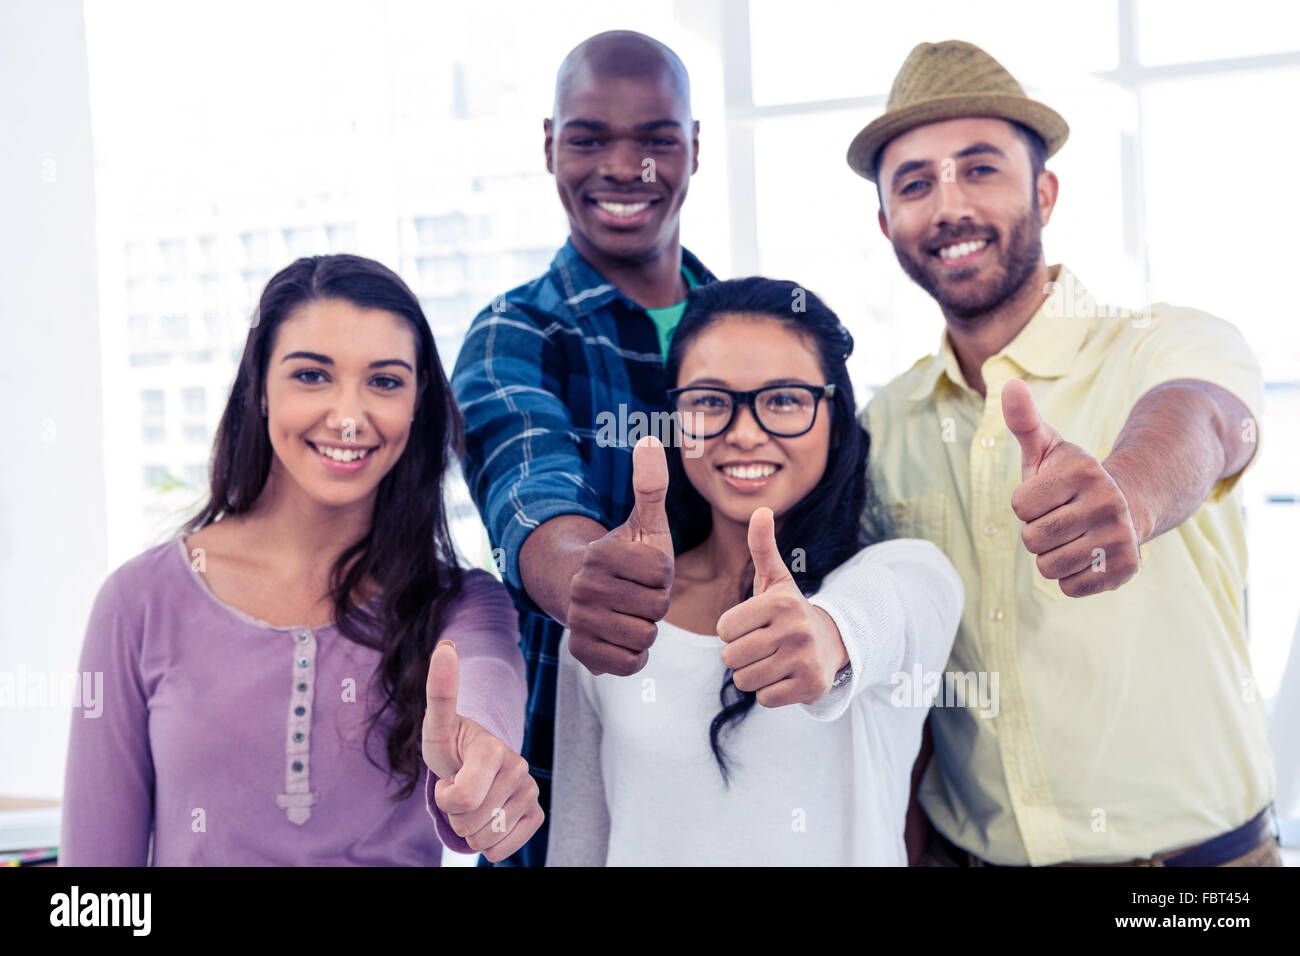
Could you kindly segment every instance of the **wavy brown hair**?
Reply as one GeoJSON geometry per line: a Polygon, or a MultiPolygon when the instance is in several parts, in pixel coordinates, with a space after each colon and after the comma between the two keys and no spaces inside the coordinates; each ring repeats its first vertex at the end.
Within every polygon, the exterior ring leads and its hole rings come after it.
{"type": "Polygon", "coordinates": [[[300,258],[275,275],[265,287],[214,442],[209,500],[182,530],[187,536],[223,518],[249,511],[265,486],[274,454],[260,404],[277,330],[296,308],[311,300],[340,299],[361,308],[382,309],[406,319],[416,339],[417,381],[426,384],[418,399],[408,441],[400,457],[378,485],[372,521],[367,533],[339,556],[330,572],[330,594],[339,630],[347,638],[381,654],[376,674],[383,698],[370,720],[362,749],[372,764],[403,782],[394,800],[410,797],[422,776],[421,736],[429,662],[444,616],[461,589],[463,578],[448,530],[442,484],[450,464],[457,461],[463,444],[463,424],[419,301],[397,274],[373,260],[343,254],[300,258]],[[369,755],[369,741],[382,724],[386,730],[386,768],[369,755]],[[360,608],[352,598],[367,581],[377,582],[381,590],[375,605],[360,608]]]}

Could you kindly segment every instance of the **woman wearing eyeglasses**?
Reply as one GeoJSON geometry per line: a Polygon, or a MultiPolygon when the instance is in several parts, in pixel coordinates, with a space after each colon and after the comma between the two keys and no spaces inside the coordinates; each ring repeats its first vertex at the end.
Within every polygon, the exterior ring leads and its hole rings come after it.
{"type": "MultiPolygon", "coordinates": [[[[876,541],[859,517],[871,513],[866,467],[870,438],[855,420],[853,392],[846,366],[853,339],[824,302],[793,283],[750,277],[694,289],[667,358],[669,401],[683,435],[668,453],[668,512],[675,538],[675,572],[669,608],[643,669],[631,677],[591,674],[561,645],[548,865],[907,865],[903,823],[929,698],[911,683],[943,671],[964,599],[960,579],[937,547],[920,540],[876,541]],[[809,600],[830,575],[849,576],[860,599],[837,612],[844,631],[817,626],[822,610],[809,600]]],[[[637,448],[637,468],[652,460],[651,449],[637,448]]]]}

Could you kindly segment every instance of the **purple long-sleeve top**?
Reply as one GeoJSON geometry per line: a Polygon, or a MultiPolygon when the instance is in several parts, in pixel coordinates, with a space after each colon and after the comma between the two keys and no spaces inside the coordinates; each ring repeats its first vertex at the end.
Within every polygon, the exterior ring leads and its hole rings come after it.
{"type": "MultiPolygon", "coordinates": [[[[63,865],[439,865],[443,843],[457,852],[472,852],[433,803],[434,776],[423,767],[421,783],[407,799],[392,800],[401,783],[387,778],[386,721],[378,726],[366,746],[381,770],[362,752],[368,723],[381,693],[375,672],[381,655],[344,637],[336,627],[273,627],[219,601],[192,565],[182,536],[139,554],[108,576],[93,605],[80,663],[81,672],[103,672],[102,712],[74,711],[66,771],[60,861],[63,865]]],[[[518,752],[522,742],[526,689],[516,610],[502,585],[484,571],[467,571],[463,590],[446,612],[440,637],[454,640],[459,662],[458,714],[474,720],[518,752]]]]}

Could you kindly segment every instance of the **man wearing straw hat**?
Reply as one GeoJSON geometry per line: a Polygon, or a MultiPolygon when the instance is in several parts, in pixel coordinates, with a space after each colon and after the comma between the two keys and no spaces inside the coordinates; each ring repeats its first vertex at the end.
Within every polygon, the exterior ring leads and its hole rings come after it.
{"type": "Polygon", "coordinates": [[[1069,126],[1055,111],[1033,100],[996,60],[970,43],[950,41],[916,46],[895,78],[886,112],[858,133],[847,154],[852,170],[878,185],[879,223],[904,270],[939,303],[945,324],[939,350],[881,389],[862,416],[873,438],[871,475],[893,534],[931,539],[945,551],[962,575],[968,600],[949,665],[946,692],[930,715],[934,752],[919,786],[919,801],[933,827],[924,858],[930,865],[1281,865],[1269,815],[1274,781],[1263,708],[1250,670],[1244,618],[1245,546],[1237,482],[1255,452],[1263,392],[1259,367],[1236,328],[1206,313],[1159,303],[1135,312],[1097,304],[1065,265],[1047,265],[1040,241],[1058,198],[1059,180],[1042,164],[1066,142],[1069,126]],[[998,689],[997,707],[964,706],[952,686],[979,677],[998,689]]]}

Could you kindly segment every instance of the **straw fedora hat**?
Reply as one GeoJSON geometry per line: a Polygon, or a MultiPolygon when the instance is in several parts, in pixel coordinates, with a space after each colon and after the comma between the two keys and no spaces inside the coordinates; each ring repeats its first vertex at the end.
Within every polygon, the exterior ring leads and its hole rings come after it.
{"type": "Polygon", "coordinates": [[[870,181],[875,181],[874,165],[878,152],[892,139],[922,124],[968,116],[992,116],[1020,123],[1039,133],[1045,144],[1047,157],[1053,155],[1066,141],[1070,127],[1056,111],[1026,96],[1023,88],[1005,68],[981,48],[967,42],[950,40],[937,43],[923,43],[914,47],[897,74],[890,91],[885,113],[861,130],[849,147],[847,159],[851,169],[870,181]]]}

